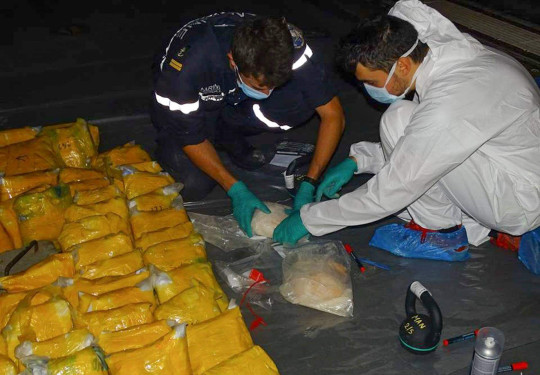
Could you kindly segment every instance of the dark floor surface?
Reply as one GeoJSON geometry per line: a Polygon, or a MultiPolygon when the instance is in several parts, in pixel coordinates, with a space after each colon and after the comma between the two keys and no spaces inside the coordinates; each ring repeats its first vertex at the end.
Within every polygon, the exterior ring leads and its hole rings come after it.
{"type": "MultiPolygon", "coordinates": [[[[80,116],[101,127],[102,150],[133,140],[154,152],[154,132],[146,112],[150,91],[150,60],[162,37],[179,25],[179,21],[221,10],[245,10],[263,14],[286,15],[289,20],[310,33],[312,48],[331,64],[333,45],[352,26],[353,18],[318,1],[296,0],[254,3],[243,0],[228,2],[201,1],[187,6],[182,2],[157,1],[136,3],[118,0],[107,3],[28,0],[10,3],[14,9],[0,6],[10,17],[15,30],[13,40],[0,47],[1,85],[4,89],[0,95],[0,128],[41,125],[71,121],[80,116]],[[86,24],[90,31],[74,36],[57,35],[50,31],[73,22],[86,24]]],[[[270,353],[283,375],[294,374],[467,374],[473,348],[473,342],[457,344],[423,357],[414,356],[400,348],[397,337],[398,326],[404,317],[405,290],[410,281],[419,280],[428,287],[440,305],[444,318],[443,337],[453,336],[484,326],[496,326],[505,332],[507,342],[502,362],[529,361],[531,367],[523,374],[540,374],[540,279],[527,271],[513,254],[487,244],[471,250],[472,258],[464,263],[450,263],[399,258],[368,246],[369,238],[379,223],[344,230],[329,236],[351,244],[359,254],[392,266],[392,272],[369,267],[363,275],[353,269],[355,309],[354,319],[347,319],[284,303],[276,303],[271,313],[261,312],[269,325],[252,333],[254,341],[270,353]]],[[[332,163],[340,162],[347,154],[350,143],[361,140],[378,140],[378,121],[383,109],[372,107],[354,86],[340,78],[340,96],[347,118],[347,129],[332,163]]],[[[235,170],[262,199],[289,203],[278,168],[266,167],[260,171],[249,173],[235,170]]],[[[219,215],[230,213],[229,202],[221,189],[216,188],[203,204],[189,205],[190,210],[219,215]]],[[[318,120],[314,119],[302,128],[287,134],[288,139],[314,142],[318,120]]],[[[365,3],[363,17],[381,8],[378,2],[359,1],[355,5],[365,3]]],[[[272,144],[279,136],[257,136],[254,142],[272,144]]],[[[219,259],[225,254],[209,245],[210,258],[219,259]]],[[[370,176],[361,175],[346,190],[354,188],[370,176]]]]}

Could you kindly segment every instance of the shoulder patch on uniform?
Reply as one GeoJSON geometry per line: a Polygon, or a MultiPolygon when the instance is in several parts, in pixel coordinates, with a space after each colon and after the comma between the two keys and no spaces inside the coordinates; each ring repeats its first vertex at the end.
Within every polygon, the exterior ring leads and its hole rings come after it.
{"type": "Polygon", "coordinates": [[[190,48],[190,47],[191,46],[187,45],[183,47],[176,53],[176,57],[180,59],[184,57],[187,52],[190,48]]]}
{"type": "Polygon", "coordinates": [[[171,59],[170,63],[169,61],[169,66],[170,66],[178,71],[181,71],[183,66],[182,64],[174,59],[171,59]]]}
{"type": "Polygon", "coordinates": [[[305,45],[305,41],[304,39],[302,30],[295,26],[295,25],[288,23],[288,28],[292,38],[294,48],[298,49],[303,47],[305,45]]]}

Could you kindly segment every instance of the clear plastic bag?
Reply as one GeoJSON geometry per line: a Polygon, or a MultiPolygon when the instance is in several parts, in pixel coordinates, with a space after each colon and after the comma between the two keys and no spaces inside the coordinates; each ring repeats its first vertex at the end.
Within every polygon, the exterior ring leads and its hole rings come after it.
{"type": "Polygon", "coordinates": [[[288,253],[283,260],[283,282],[280,288],[280,292],[286,300],[294,304],[298,304],[337,315],[347,317],[353,317],[353,297],[350,273],[350,258],[339,242],[331,241],[329,242],[313,242],[296,248],[288,253]]]}

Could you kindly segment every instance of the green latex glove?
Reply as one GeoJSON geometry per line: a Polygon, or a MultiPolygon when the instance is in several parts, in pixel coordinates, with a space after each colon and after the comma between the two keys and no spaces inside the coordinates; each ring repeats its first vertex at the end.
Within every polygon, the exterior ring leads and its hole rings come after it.
{"type": "Polygon", "coordinates": [[[268,207],[251,192],[243,182],[238,181],[230,188],[227,194],[232,200],[233,211],[233,215],[237,221],[241,229],[246,233],[248,237],[252,237],[252,233],[251,222],[255,209],[259,209],[268,215],[271,212],[268,207]]]}
{"type": "Polygon", "coordinates": [[[348,158],[339,164],[329,169],[326,173],[323,180],[317,189],[316,197],[316,201],[320,201],[323,195],[329,198],[335,198],[337,193],[342,187],[344,185],[349,182],[352,177],[357,170],[357,164],[352,158],[348,158]]]}
{"type": "Polygon", "coordinates": [[[294,199],[293,207],[291,210],[287,210],[287,214],[291,214],[295,211],[299,211],[302,206],[309,203],[313,203],[315,196],[315,186],[309,182],[303,181],[300,185],[299,189],[298,189],[294,199]]]}
{"type": "Polygon", "coordinates": [[[274,231],[273,236],[274,241],[286,244],[290,244],[294,245],[296,242],[309,233],[302,221],[299,211],[295,211],[278,225],[274,231]]]}

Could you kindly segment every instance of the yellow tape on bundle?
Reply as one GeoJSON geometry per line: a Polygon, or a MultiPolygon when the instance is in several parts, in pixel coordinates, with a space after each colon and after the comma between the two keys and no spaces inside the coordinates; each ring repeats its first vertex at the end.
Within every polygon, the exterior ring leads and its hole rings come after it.
{"type": "Polygon", "coordinates": [[[112,374],[121,375],[136,375],[140,374],[155,375],[191,375],[190,365],[186,347],[185,332],[185,326],[181,325],[176,327],[169,333],[155,343],[142,348],[116,353],[107,358],[107,363],[112,374]]]}
{"type": "Polygon", "coordinates": [[[163,172],[158,173],[140,172],[137,171],[129,173],[124,173],[123,179],[126,197],[130,199],[149,193],[158,189],[174,183],[174,179],[167,173],[163,172]]]}
{"type": "Polygon", "coordinates": [[[131,216],[130,220],[133,233],[136,239],[140,238],[142,234],[168,228],[187,222],[189,219],[184,208],[172,208],[156,212],[136,212],[131,216]]]}
{"type": "Polygon", "coordinates": [[[121,217],[125,220],[127,220],[129,215],[128,208],[125,199],[118,197],[102,202],[85,206],[73,205],[66,210],[65,215],[65,220],[68,222],[74,222],[90,216],[99,215],[103,215],[109,213],[113,213],[121,217]]]}
{"type": "Polygon", "coordinates": [[[130,208],[134,208],[138,211],[144,212],[153,211],[162,211],[160,210],[171,208],[174,200],[179,196],[179,191],[183,188],[183,184],[179,183],[175,183],[158,189],[146,194],[141,195],[130,200],[129,205],[130,208]]]}
{"type": "Polygon", "coordinates": [[[84,181],[76,182],[69,183],[70,192],[73,197],[78,193],[86,191],[98,189],[105,188],[110,185],[110,180],[107,178],[101,178],[97,179],[93,179],[84,181]]]}
{"type": "Polygon", "coordinates": [[[110,213],[103,215],[98,215],[87,217],[76,222],[68,223],[65,224],[58,238],[58,241],[63,251],[64,251],[72,246],[109,235],[121,232],[130,235],[130,230],[126,221],[116,214],[110,213]]]}
{"type": "Polygon", "coordinates": [[[167,241],[181,239],[185,238],[190,235],[193,231],[193,225],[190,220],[172,227],[159,230],[151,232],[143,233],[140,238],[135,240],[136,247],[144,251],[150,247],[159,243],[167,241]]]}
{"type": "Polygon", "coordinates": [[[6,147],[8,150],[8,156],[5,169],[5,176],[11,176],[40,171],[52,170],[59,167],[60,164],[56,155],[53,150],[51,143],[47,138],[39,137],[34,139],[27,141],[10,145],[6,147]]]}
{"type": "Polygon", "coordinates": [[[81,314],[77,320],[77,324],[82,327],[86,327],[96,338],[101,332],[108,331],[116,331],[139,325],[153,322],[154,320],[151,310],[151,304],[147,303],[136,303],[109,310],[97,311],[81,314]]]}
{"type": "Polygon", "coordinates": [[[115,167],[120,165],[141,163],[151,161],[151,159],[147,152],[142,149],[139,145],[129,143],[100,154],[92,160],[92,167],[101,170],[103,170],[110,166],[115,167]]]}
{"type": "Polygon", "coordinates": [[[53,359],[67,356],[84,349],[93,344],[95,340],[93,335],[86,329],[76,329],[48,340],[39,342],[25,341],[18,345],[15,350],[15,354],[18,359],[33,355],[53,359]]]}
{"type": "Polygon", "coordinates": [[[108,235],[104,237],[93,240],[76,245],[67,249],[68,252],[73,252],[77,255],[73,258],[77,259],[76,265],[76,269],[79,270],[84,266],[124,254],[133,251],[132,241],[130,237],[124,233],[119,233],[108,235]]]}
{"type": "Polygon", "coordinates": [[[0,178],[0,190],[1,200],[5,201],[15,197],[23,193],[42,185],[50,185],[52,186],[57,185],[58,175],[57,171],[40,172],[35,172],[22,175],[7,176],[0,178]]]}
{"type": "Polygon", "coordinates": [[[259,375],[279,375],[279,372],[276,366],[272,360],[260,346],[255,346],[232,357],[209,370],[204,372],[203,375],[236,375],[240,374],[259,375]]]}
{"type": "Polygon", "coordinates": [[[19,225],[15,211],[13,208],[13,204],[14,200],[12,198],[11,200],[0,202],[0,223],[3,227],[6,232],[9,236],[15,250],[23,246],[19,225]]]}
{"type": "Polygon", "coordinates": [[[154,287],[157,293],[160,303],[164,303],[181,292],[193,286],[195,280],[210,289],[214,291],[214,297],[222,311],[226,309],[228,305],[228,300],[214,276],[210,263],[195,263],[190,265],[180,267],[167,272],[156,272],[154,279],[154,287]]]}
{"type": "Polygon", "coordinates": [[[64,168],[60,171],[59,176],[59,180],[64,183],[68,183],[77,182],[95,179],[102,179],[106,177],[102,172],[96,170],[83,168],[71,168],[67,167],[69,168],[64,168]]]}
{"type": "Polygon", "coordinates": [[[151,344],[164,336],[171,331],[171,328],[166,321],[156,321],[156,322],[140,325],[114,332],[104,332],[99,337],[99,344],[106,354],[110,354],[122,351],[140,348],[151,344]]]}
{"type": "Polygon", "coordinates": [[[239,308],[235,307],[210,320],[187,327],[187,337],[189,356],[194,375],[199,375],[226,360],[252,347],[253,342],[241,315],[239,308]]]}
{"type": "Polygon", "coordinates": [[[74,196],[74,203],[81,206],[88,205],[103,202],[116,197],[122,196],[121,192],[116,186],[112,185],[108,185],[101,188],[83,191],[78,191],[74,196]]]}
{"type": "Polygon", "coordinates": [[[46,240],[53,241],[57,239],[62,229],[64,222],[64,217],[66,210],[71,204],[72,200],[66,185],[59,185],[38,193],[32,193],[24,194],[15,198],[13,207],[18,217],[20,224],[20,230],[23,243],[27,244],[34,240],[46,240]]]}
{"type": "Polygon", "coordinates": [[[0,373],[4,375],[16,375],[18,372],[17,368],[13,361],[8,357],[4,355],[0,355],[0,373]]]}
{"type": "Polygon", "coordinates": [[[157,307],[154,313],[155,318],[159,320],[173,320],[179,323],[193,324],[205,321],[219,315],[221,311],[215,299],[215,295],[214,291],[195,281],[194,286],[185,290],[164,303],[157,307]]]}
{"type": "Polygon", "coordinates": [[[107,276],[120,276],[129,274],[136,271],[144,266],[143,259],[140,251],[136,250],[134,251],[117,256],[84,266],[80,267],[80,273],[82,278],[89,279],[95,279],[107,276]]]}
{"type": "Polygon", "coordinates": [[[39,127],[23,127],[21,128],[11,129],[0,131],[0,147],[4,147],[9,145],[26,141],[30,140],[35,138],[38,133],[39,133],[40,129],[39,127]]]}
{"type": "Polygon", "coordinates": [[[152,264],[164,271],[168,271],[181,266],[199,262],[206,262],[207,257],[203,240],[199,233],[194,233],[185,239],[173,240],[164,242],[151,246],[144,252],[143,256],[145,264],[152,264]]]}
{"type": "Polygon", "coordinates": [[[0,331],[5,327],[11,316],[11,315],[16,308],[19,303],[26,297],[26,293],[4,293],[0,295],[0,331]]]}
{"type": "Polygon", "coordinates": [[[12,293],[28,291],[48,285],[54,282],[60,277],[73,277],[75,270],[71,254],[67,253],[54,254],[24,271],[13,275],[5,276],[0,278],[0,288],[12,293]]]}
{"type": "Polygon", "coordinates": [[[149,303],[152,305],[151,309],[153,310],[156,304],[156,302],[150,279],[148,279],[132,287],[128,287],[101,294],[97,296],[84,293],[79,293],[79,304],[78,309],[82,312],[87,312],[108,310],[135,303],[149,303]]]}
{"type": "Polygon", "coordinates": [[[50,360],[44,364],[42,359],[30,357],[25,363],[28,369],[34,374],[61,375],[108,375],[108,370],[107,365],[104,359],[104,355],[98,347],[91,346],[67,356],[50,360]]]}

